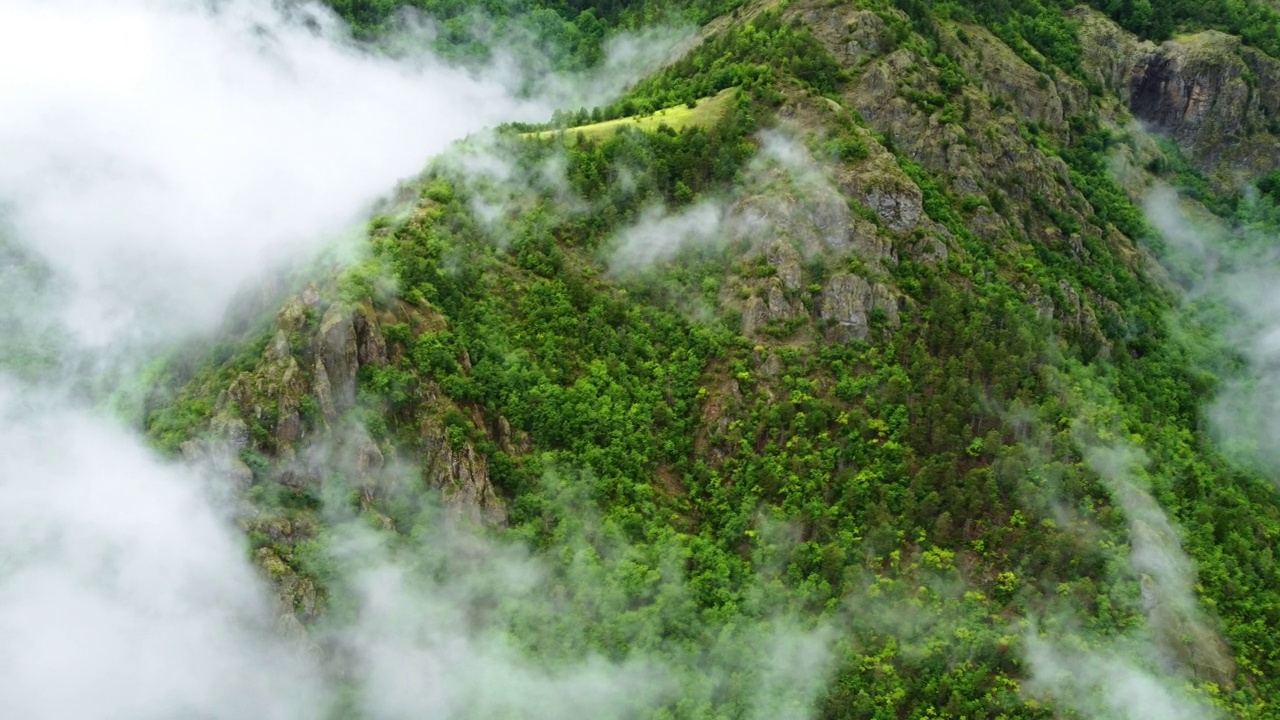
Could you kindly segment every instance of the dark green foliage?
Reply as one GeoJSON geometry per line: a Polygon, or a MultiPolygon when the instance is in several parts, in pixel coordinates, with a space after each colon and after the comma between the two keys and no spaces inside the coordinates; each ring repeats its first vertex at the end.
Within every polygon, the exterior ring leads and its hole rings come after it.
{"type": "Polygon", "coordinates": [[[1186,30],[1215,29],[1239,36],[1247,43],[1255,46],[1273,57],[1280,57],[1280,9],[1264,0],[1206,0],[1202,2],[1190,0],[1090,0],[1090,4],[1114,18],[1127,29],[1143,37],[1159,41],[1169,38],[1177,32],[1186,30]]]}
{"type": "Polygon", "coordinates": [[[733,26],[702,43],[690,53],[658,74],[637,84],[623,99],[603,112],[605,119],[652,112],[662,108],[688,103],[731,87],[740,87],[749,93],[766,100],[774,96],[773,84],[779,76],[790,76],[808,85],[820,94],[831,94],[837,90],[846,73],[806,28],[784,24],[780,11],[764,12],[748,23],[733,26]]]}
{"type": "Polygon", "coordinates": [[[466,62],[488,59],[494,42],[529,41],[530,47],[542,53],[555,69],[570,70],[594,66],[604,58],[604,42],[615,32],[659,21],[702,24],[741,5],[743,0],[692,0],[686,3],[667,0],[606,0],[602,2],[582,2],[578,0],[485,0],[478,2],[463,0],[325,0],[352,28],[357,37],[374,40],[382,33],[395,29],[395,14],[403,8],[409,8],[421,14],[438,27],[436,50],[447,58],[466,62]]]}
{"type": "Polygon", "coordinates": [[[1070,142],[1060,153],[1071,169],[1072,184],[1085,195],[1093,209],[1098,223],[1103,227],[1109,223],[1131,238],[1145,238],[1148,234],[1146,223],[1141,212],[1128,198],[1111,177],[1108,165],[1108,151],[1118,141],[1110,131],[1098,128],[1095,119],[1076,115],[1068,119],[1072,134],[1070,142]]]}
{"type": "MultiPolygon", "coordinates": [[[[1108,152],[1121,141],[1090,116],[1076,116],[1058,136],[1031,123],[1023,128],[1028,143],[1067,162],[1071,188],[1021,204],[999,190],[986,195],[996,213],[1047,223],[1078,243],[1079,254],[1031,238],[984,239],[967,225],[984,204],[908,156],[888,132],[883,143],[920,190],[931,233],[946,236],[948,258],[932,264],[906,251],[885,273],[904,295],[897,327],[873,312],[867,342],[828,343],[804,316],[767,329],[759,344],[740,336],[732,310],[693,322],[686,310],[692,298],[714,308],[727,274],[760,281],[779,273],[765,258],[691,251],[661,271],[610,278],[599,260],[614,236],[655,202],[676,208],[731,189],[755,150],[752,134],[783,88],[838,93],[845,74],[808,32],[767,13],[716,36],[606,109],[566,114],[568,124],[647,112],[741,86],[730,115],[715,127],[619,133],[604,140],[509,140],[505,150],[526,168],[563,152],[568,186],[592,203],[589,214],[566,208],[538,189],[504,229],[502,250],[470,214],[472,188],[444,165],[429,171],[412,221],[374,228],[373,251],[407,304],[439,314],[441,325],[430,332],[395,323],[383,327],[392,363],[364,369],[360,382],[371,434],[416,449],[423,415],[439,420],[450,448],[481,453],[510,511],[511,535],[543,551],[565,587],[565,609],[518,638],[558,658],[596,652],[612,658],[673,643],[687,647],[784,609],[843,621],[836,672],[817,708],[823,718],[1038,718],[1061,716],[1020,693],[1022,619],[1070,605],[1090,634],[1108,639],[1143,624],[1138,581],[1123,571],[1130,526],[1108,489],[1084,461],[1077,424],[1095,421],[1148,453],[1151,493],[1184,531],[1184,546],[1198,567],[1201,598],[1217,617],[1241,669],[1218,699],[1234,716],[1263,718],[1280,690],[1280,574],[1270,548],[1280,531],[1280,506],[1262,479],[1232,468],[1200,430],[1199,409],[1216,382],[1168,325],[1177,303],[1116,241],[1113,229],[1138,241],[1149,233],[1141,214],[1108,175],[1108,152]],[[594,584],[573,584],[575,522],[598,513],[603,535],[594,584]],[[529,442],[528,451],[499,447],[490,430],[501,419],[529,442]],[[684,592],[669,607],[661,597],[666,572],[678,578],[684,592]],[[905,630],[876,609],[908,608],[905,630]],[[1087,309],[1088,321],[1069,318],[1072,296],[1087,309]]],[[[909,98],[952,123],[972,115],[966,76],[937,50],[936,15],[987,22],[1044,71],[1078,72],[1079,49],[1061,7],[1030,1],[933,5],[910,0],[898,39],[932,59],[942,91],[909,98]]],[[[241,369],[223,356],[226,369],[206,374],[150,419],[151,436],[170,449],[212,412],[213,390],[241,369]]],[[[831,161],[855,163],[869,152],[854,118],[838,114],[822,147],[831,161]]],[[[260,484],[250,495],[261,507],[307,513],[319,502],[307,492],[282,493],[260,484]]],[[[706,706],[667,707],[670,717],[744,717],[740,696],[728,692],[706,706]]],[[[869,272],[860,259],[805,263],[808,302],[835,271],[869,272]]],[[[1207,313],[1183,322],[1202,355],[1221,354],[1207,313]]],[[[387,499],[377,507],[399,531],[414,531],[412,507],[387,499]]],[[[1156,170],[1209,193],[1203,182],[1172,153],[1156,170]]],[[[1266,177],[1253,222],[1274,212],[1280,180],[1266,177]]],[[[285,560],[322,581],[324,570],[306,569],[311,548],[300,542],[285,560]]],[[[624,17],[640,4],[601,6],[601,17],[624,17]]]]}
{"type": "MultiPolygon", "coordinates": [[[[1063,14],[1077,4],[1069,0],[896,0],[895,4],[912,18],[914,29],[926,38],[932,36],[931,22],[938,17],[985,24],[1032,66],[1044,72],[1053,65],[1083,80],[1080,68],[1081,51],[1074,24],[1063,14]]],[[[1126,29],[1144,38],[1162,42],[1179,32],[1214,29],[1235,35],[1273,57],[1280,58],[1280,9],[1265,0],[1088,0],[1088,4],[1113,18],[1126,29]]]]}

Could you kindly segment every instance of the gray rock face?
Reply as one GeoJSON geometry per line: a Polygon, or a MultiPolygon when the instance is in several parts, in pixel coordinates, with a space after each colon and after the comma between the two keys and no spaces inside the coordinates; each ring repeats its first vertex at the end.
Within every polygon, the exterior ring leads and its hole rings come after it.
{"type": "Polygon", "coordinates": [[[1139,40],[1096,11],[1077,9],[1071,13],[1081,24],[1080,36],[1084,69],[1090,78],[1128,99],[1129,108],[1137,118],[1177,141],[1189,158],[1204,171],[1250,176],[1264,173],[1280,161],[1280,140],[1266,130],[1270,120],[1280,114],[1280,62],[1254,49],[1243,47],[1240,39],[1214,30],[1180,36],[1158,45],[1139,40]]]}
{"type": "MultiPolygon", "coordinates": [[[[274,457],[271,481],[296,489],[315,488],[327,474],[337,472],[351,479],[368,502],[385,496],[398,480],[396,474],[388,471],[390,445],[380,446],[358,425],[343,417],[356,403],[359,370],[365,366],[383,366],[392,360],[383,323],[406,323],[414,333],[438,330],[444,325],[427,311],[401,303],[379,313],[370,305],[330,305],[315,322],[320,295],[314,293],[287,301],[277,316],[275,333],[256,367],[240,374],[219,397],[218,410],[207,438],[189,442],[181,448],[185,458],[208,468],[239,490],[254,483],[253,471],[238,456],[246,448],[274,457]],[[313,398],[324,420],[317,438],[324,442],[309,442],[303,408],[313,398]],[[270,431],[274,442],[263,441],[260,430],[270,431]]],[[[483,523],[505,523],[508,512],[491,482],[487,457],[477,450],[473,440],[452,444],[439,414],[457,407],[436,389],[425,389],[418,401],[424,452],[407,460],[419,465],[429,484],[440,489],[446,503],[458,513],[483,523]]],[[[518,454],[531,451],[528,437],[501,418],[495,438],[507,453],[518,454]]],[[[781,264],[800,273],[798,256],[781,264]]],[[[464,371],[471,371],[466,353],[459,359],[464,371]]],[[[476,427],[484,427],[483,417],[473,417],[476,427]]]]}
{"type": "Polygon", "coordinates": [[[760,332],[775,322],[798,318],[804,309],[797,309],[787,298],[782,288],[775,284],[747,299],[743,307],[742,326],[743,335],[749,337],[757,337],[760,332]]]}
{"type": "Polygon", "coordinates": [[[886,33],[885,23],[876,13],[869,11],[859,11],[850,15],[845,23],[846,37],[845,49],[846,57],[852,59],[859,59],[881,53],[886,47],[885,37],[886,33]]]}
{"type": "Polygon", "coordinates": [[[329,375],[326,369],[322,358],[317,357],[313,373],[314,382],[313,387],[320,407],[326,421],[331,422],[337,419],[338,411],[335,405],[329,375]]]}
{"type": "Polygon", "coordinates": [[[357,356],[358,364],[362,367],[366,365],[383,366],[387,364],[387,344],[371,308],[363,305],[356,311],[353,321],[353,326],[357,343],[357,356]]]}
{"type": "Polygon", "coordinates": [[[445,502],[454,512],[473,520],[497,525],[507,522],[508,514],[504,504],[492,485],[487,458],[468,442],[456,448],[451,445],[444,426],[434,419],[423,423],[423,432],[426,448],[423,458],[423,471],[429,484],[440,489],[445,502]]]}
{"type": "Polygon", "coordinates": [[[805,11],[804,16],[808,26],[836,49],[837,58],[846,64],[855,64],[862,59],[880,54],[887,48],[886,25],[883,19],[874,12],[863,10],[849,11],[848,6],[841,4],[824,6],[805,11]]]}
{"type": "Polygon", "coordinates": [[[1130,108],[1137,117],[1172,135],[1180,141],[1203,152],[1220,143],[1245,131],[1251,104],[1251,91],[1244,78],[1247,68],[1239,54],[1240,42],[1238,38],[1212,31],[1192,36],[1184,41],[1170,41],[1163,44],[1154,52],[1139,59],[1133,70],[1128,84],[1130,108]]]}
{"type": "Polygon", "coordinates": [[[254,479],[252,470],[241,459],[239,453],[250,446],[251,440],[249,427],[242,419],[228,414],[222,414],[214,419],[209,437],[198,440],[190,440],[182,444],[180,451],[184,461],[203,468],[212,474],[214,479],[228,484],[233,490],[242,491],[250,486],[254,479]]]}
{"type": "Polygon", "coordinates": [[[766,261],[777,269],[777,276],[788,290],[798,290],[803,284],[803,274],[800,254],[791,245],[780,239],[775,239],[766,249],[765,255],[766,261]]]}
{"type": "MultiPolygon", "coordinates": [[[[324,313],[316,338],[317,365],[317,385],[322,374],[327,381],[333,411],[340,413],[354,406],[357,384],[357,374],[359,363],[357,336],[350,310],[334,304],[324,313]]],[[[382,352],[385,357],[385,343],[382,352]]]]}
{"type": "Polygon", "coordinates": [[[819,317],[833,324],[828,331],[830,338],[837,341],[862,340],[867,337],[869,330],[869,314],[877,308],[884,313],[892,324],[897,324],[898,320],[896,301],[891,291],[882,285],[871,283],[859,276],[845,273],[831,277],[822,292],[818,306],[819,317]]]}
{"type": "Polygon", "coordinates": [[[922,192],[913,184],[904,184],[898,187],[890,188],[877,186],[868,190],[864,197],[865,203],[874,210],[883,222],[894,232],[906,233],[916,228],[923,213],[922,192]]]}

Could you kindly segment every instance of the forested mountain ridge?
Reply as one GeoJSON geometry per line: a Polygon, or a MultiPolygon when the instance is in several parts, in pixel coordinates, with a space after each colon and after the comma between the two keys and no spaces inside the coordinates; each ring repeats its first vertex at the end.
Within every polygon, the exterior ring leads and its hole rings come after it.
{"type": "MultiPolygon", "coordinates": [[[[1181,264],[1168,235],[1185,221],[1171,201],[1159,217],[1150,204],[1165,185],[1182,189],[1181,213],[1235,232],[1274,225],[1280,68],[1269,35],[1250,24],[1243,42],[1180,7],[1065,8],[1031,2],[995,5],[799,1],[685,9],[708,27],[696,45],[605,109],[567,109],[549,127],[511,126],[462,144],[432,163],[369,223],[367,260],[311,282],[236,338],[182,352],[156,368],[144,424],[157,446],[190,459],[207,458],[242,496],[252,555],[278,589],[282,625],[327,658],[323,627],[351,609],[331,522],[341,507],[412,559],[442,520],[430,500],[438,492],[451,516],[546,559],[550,599],[476,600],[514,644],[551,665],[591,652],[619,661],[642,654],[678,669],[679,690],[639,715],[658,717],[1276,717],[1280,685],[1280,580],[1271,546],[1280,531],[1280,493],[1268,468],[1233,463],[1203,412],[1222,384],[1247,364],[1221,327],[1230,305],[1188,294],[1203,270],[1181,264]],[[831,660],[793,684],[761,660],[753,625],[779,618],[820,629],[831,660]],[[655,128],[591,131],[592,123],[664,112],[655,128]]],[[[662,14],[642,2],[634,7],[507,9],[603,20],[599,36],[662,14]]],[[[466,575],[464,558],[431,556],[422,572],[466,575]]],[[[375,27],[386,13],[333,3],[361,26],[375,27]]],[[[1220,16],[1271,18],[1262,3],[1220,16]]]]}

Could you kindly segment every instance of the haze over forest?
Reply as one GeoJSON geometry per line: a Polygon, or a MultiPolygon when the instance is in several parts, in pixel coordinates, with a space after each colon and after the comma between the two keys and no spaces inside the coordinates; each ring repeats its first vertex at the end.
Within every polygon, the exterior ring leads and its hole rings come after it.
{"type": "Polygon", "coordinates": [[[0,716],[35,720],[600,718],[670,720],[1002,719],[1209,720],[1280,718],[1280,244],[1280,10],[1267,0],[348,0],[0,0],[0,716]]]}

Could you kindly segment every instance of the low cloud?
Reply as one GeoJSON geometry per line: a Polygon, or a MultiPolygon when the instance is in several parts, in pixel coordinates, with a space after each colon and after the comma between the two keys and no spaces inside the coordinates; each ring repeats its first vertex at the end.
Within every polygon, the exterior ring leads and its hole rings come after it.
{"type": "Polygon", "coordinates": [[[0,6],[0,66],[22,71],[0,74],[0,207],[6,208],[13,237],[65,280],[71,297],[60,318],[79,341],[101,347],[122,336],[175,336],[212,327],[235,292],[274,263],[303,254],[338,236],[400,179],[418,174],[427,159],[466,134],[503,121],[543,119],[564,102],[603,102],[663,58],[684,35],[670,30],[614,39],[602,70],[571,75],[544,73],[535,87],[521,87],[521,73],[537,57],[501,52],[483,69],[446,66],[426,52],[401,49],[395,60],[352,43],[338,19],[316,3],[291,5],[287,13],[262,0],[229,0],[213,6],[194,0],[95,2],[87,0],[10,0],[0,6]]]}
{"type": "Polygon", "coordinates": [[[320,686],[303,659],[275,634],[267,592],[244,556],[243,539],[204,493],[193,472],[160,462],[109,420],[66,408],[59,400],[0,385],[0,715],[35,719],[188,716],[211,718],[263,717],[280,720],[321,715],[320,686]]]}
{"type": "MultiPolygon", "coordinates": [[[[148,717],[296,719],[352,715],[378,720],[408,717],[648,717],[681,696],[710,707],[730,695],[757,718],[808,717],[830,661],[830,629],[768,614],[680,643],[655,638],[647,652],[583,650],[613,631],[614,612],[580,622],[564,608],[605,609],[628,598],[604,582],[616,566],[576,562],[567,572],[427,507],[412,540],[370,525],[368,516],[330,513],[306,556],[331,574],[332,594],[319,623],[306,632],[261,574],[295,572],[282,561],[249,563],[238,520],[257,512],[210,486],[198,470],[159,458],[108,414],[89,407],[57,358],[153,349],[216,328],[234,295],[281,263],[306,258],[359,222],[370,205],[451,143],[500,121],[541,119],[568,101],[598,104],[642,70],[664,61],[683,34],[663,32],[615,40],[602,72],[529,79],[529,64],[501,51],[485,68],[455,69],[416,49],[412,36],[391,44],[395,58],[368,52],[321,6],[248,0],[125,0],[107,5],[86,0],[0,0],[0,67],[23,69],[0,75],[0,269],[0,329],[17,328],[31,354],[0,353],[0,716],[42,719],[148,717]]],[[[663,591],[675,610],[689,605],[675,571],[663,591]]],[[[552,191],[564,177],[553,159],[539,172],[552,191]]],[[[347,504],[350,487],[324,496],[347,504]]],[[[591,558],[592,546],[563,547],[591,558]]],[[[627,547],[610,546],[610,557],[626,557],[627,547]]],[[[629,631],[652,632],[655,625],[638,622],[629,631]]],[[[388,472],[414,475],[388,461],[388,472]]]]}
{"type": "MultiPolygon", "coordinates": [[[[758,720],[810,717],[826,681],[835,634],[831,626],[766,611],[724,626],[698,624],[667,640],[662,627],[676,628],[691,604],[675,545],[661,550],[676,560],[654,580],[654,597],[640,600],[618,585],[622,577],[651,560],[582,508],[564,504],[558,511],[572,516],[547,558],[535,557],[522,545],[489,537],[442,506],[434,495],[423,495],[411,538],[381,528],[343,503],[325,506],[326,527],[310,557],[327,567],[328,610],[307,637],[245,558],[244,538],[232,521],[234,506],[217,503],[201,477],[188,468],[159,460],[110,420],[65,407],[66,403],[6,385],[0,397],[0,715],[36,719],[172,716],[296,720],[346,712],[374,720],[416,717],[640,718],[681,701],[710,705],[729,702],[758,720]],[[639,634],[608,654],[593,648],[600,638],[622,638],[639,634]]],[[[339,478],[353,473],[336,454],[326,496],[349,497],[339,478]]],[[[387,485],[408,481],[414,474],[389,463],[387,485]]]]}
{"type": "Polygon", "coordinates": [[[814,158],[802,141],[789,131],[770,128],[757,134],[758,151],[747,165],[742,184],[731,196],[704,198],[676,211],[659,205],[646,208],[634,223],[618,232],[609,260],[610,269],[616,273],[641,269],[671,260],[686,248],[720,248],[742,238],[763,239],[796,243],[805,257],[819,252],[849,250],[845,236],[848,229],[849,213],[846,200],[832,182],[827,170],[814,158]]]}
{"type": "Polygon", "coordinates": [[[1179,681],[1160,674],[1132,659],[1132,651],[1111,645],[1088,647],[1080,643],[1050,642],[1033,634],[1027,638],[1025,645],[1026,659],[1034,673],[1024,688],[1030,695],[1052,701],[1056,707],[1070,710],[1084,717],[1111,720],[1145,720],[1152,718],[1175,720],[1208,720],[1221,717],[1211,705],[1184,692],[1179,681]]]}
{"type": "Polygon", "coordinates": [[[1182,548],[1178,529],[1141,482],[1147,460],[1142,450],[1124,443],[1100,443],[1086,423],[1079,422],[1076,429],[1077,442],[1083,450],[1087,465],[1099,476],[1128,521],[1128,556],[1112,582],[1138,584],[1141,606],[1128,609],[1141,612],[1146,623],[1120,636],[1103,637],[1074,626],[1078,619],[1070,615],[1053,623],[1057,630],[1043,633],[1033,627],[1024,637],[1025,659],[1031,672],[1023,691],[1091,718],[1134,719],[1156,717],[1184,720],[1208,720],[1219,716],[1210,703],[1185,691],[1188,677],[1195,676],[1229,686],[1235,667],[1211,620],[1201,610],[1194,592],[1195,567],[1182,548]]]}
{"type": "Polygon", "coordinates": [[[1236,669],[1229,649],[1219,634],[1216,619],[1201,606],[1197,593],[1197,565],[1183,548],[1181,528],[1156,499],[1154,478],[1146,452],[1113,413],[1118,403],[1096,371],[1069,361],[1050,370],[1050,386],[1056,388],[1062,408],[1077,415],[1070,432],[1074,452],[1106,491],[1112,512],[1125,523],[1118,532],[1104,530],[1073,509],[1080,498],[1063,496],[1062,482],[1052,476],[1079,471],[1079,460],[1058,456],[1050,448],[1061,445],[1050,429],[1021,417],[1023,442],[1017,462],[1039,479],[1024,486],[1025,502],[1038,512],[1054,513],[1063,530],[1106,555],[1104,585],[1086,584],[1116,613],[1132,621],[1117,623],[1111,632],[1100,632],[1085,620],[1093,613],[1072,605],[1072,593],[1050,592],[1034,603],[1023,633],[1027,678],[1022,690],[1029,696],[1090,718],[1131,718],[1164,717],[1206,720],[1219,716],[1195,683],[1210,683],[1227,689],[1234,685],[1236,669]]]}
{"type": "Polygon", "coordinates": [[[1206,211],[1182,200],[1174,189],[1164,187],[1151,192],[1143,205],[1148,219],[1165,240],[1164,262],[1186,289],[1182,316],[1173,319],[1175,324],[1192,323],[1190,348],[1207,370],[1219,377],[1215,396],[1205,412],[1214,440],[1232,459],[1265,474],[1280,486],[1280,445],[1274,441],[1280,434],[1280,290],[1280,258],[1271,239],[1248,227],[1229,229],[1206,211]],[[1206,330],[1215,346],[1202,353],[1206,330]]]}
{"type": "Polygon", "coordinates": [[[610,266],[615,272],[638,269],[672,259],[684,248],[714,245],[725,242],[727,213],[723,204],[713,201],[702,201],[673,213],[661,207],[651,207],[642,212],[636,224],[625,229],[618,234],[617,247],[610,261],[610,266]]]}

